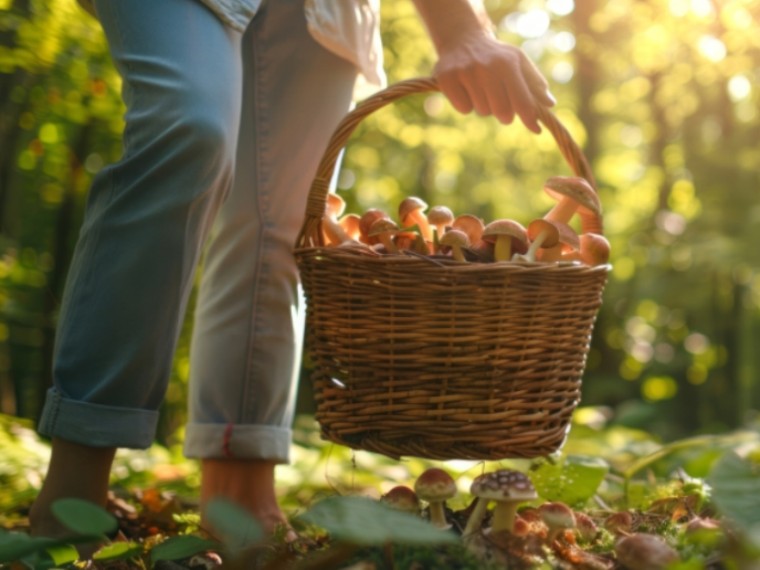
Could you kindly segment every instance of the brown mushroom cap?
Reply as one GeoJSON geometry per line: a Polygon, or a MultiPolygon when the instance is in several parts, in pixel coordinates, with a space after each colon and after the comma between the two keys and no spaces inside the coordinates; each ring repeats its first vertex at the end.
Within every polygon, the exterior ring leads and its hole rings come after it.
{"type": "Polygon", "coordinates": [[[530,479],[522,472],[512,470],[503,469],[480,475],[473,480],[470,490],[472,494],[480,498],[499,501],[506,500],[523,502],[535,500],[538,495],[530,479]]]}
{"type": "Polygon", "coordinates": [[[564,210],[560,217],[555,217],[561,210],[556,207],[546,216],[550,219],[558,219],[559,221],[568,222],[570,218],[577,208],[582,208],[596,215],[601,214],[601,204],[597,194],[589,182],[585,179],[581,177],[569,176],[557,176],[547,179],[544,185],[544,189],[547,194],[558,201],[563,202],[571,201],[572,205],[569,210],[564,210]]]}
{"type": "Polygon", "coordinates": [[[439,239],[439,246],[445,249],[450,248],[455,259],[459,261],[465,261],[464,255],[461,249],[469,246],[470,242],[466,233],[460,230],[451,228],[439,239]]]}
{"type": "Polygon", "coordinates": [[[627,570],[661,570],[680,560],[679,553],[660,537],[655,535],[639,533],[620,538],[615,545],[614,550],[618,560],[627,570]]]}
{"type": "Polygon", "coordinates": [[[539,506],[538,509],[542,519],[549,529],[548,541],[551,543],[558,534],[564,530],[574,528],[576,524],[574,513],[568,506],[563,503],[557,502],[548,502],[539,506]]]}
{"type": "Polygon", "coordinates": [[[549,247],[545,247],[539,252],[538,257],[541,261],[556,261],[560,260],[562,253],[565,252],[578,251],[580,248],[580,240],[578,235],[574,229],[569,224],[558,221],[552,221],[557,229],[558,233],[557,243],[553,246],[549,247]]]}
{"type": "Polygon", "coordinates": [[[400,203],[398,213],[399,213],[399,217],[402,221],[405,219],[415,211],[424,212],[428,206],[423,200],[417,197],[407,197],[400,203]]]}
{"type": "Polygon", "coordinates": [[[482,219],[472,214],[461,214],[455,218],[451,225],[452,228],[465,232],[469,238],[469,243],[475,246],[481,241],[485,225],[482,219]]]}
{"type": "Polygon", "coordinates": [[[359,241],[361,236],[360,225],[360,215],[353,213],[348,213],[338,220],[340,225],[349,237],[355,240],[359,241]]]}
{"type": "Polygon", "coordinates": [[[369,237],[370,226],[378,219],[383,218],[390,219],[390,216],[384,211],[374,208],[370,208],[361,215],[359,227],[362,239],[365,243],[373,244],[378,242],[378,239],[369,237]]]}
{"type": "Polygon", "coordinates": [[[580,236],[580,261],[590,266],[602,265],[608,262],[610,254],[610,245],[607,239],[603,235],[592,233],[585,233],[580,236]]]}
{"type": "Polygon", "coordinates": [[[556,223],[546,219],[539,218],[530,222],[527,228],[528,239],[532,242],[536,242],[540,235],[546,232],[546,234],[538,247],[545,248],[552,247],[558,243],[559,243],[559,228],[556,223]]]}
{"type": "Polygon", "coordinates": [[[440,205],[432,206],[427,213],[427,219],[429,223],[437,228],[439,235],[444,233],[444,228],[452,224],[455,218],[455,217],[451,209],[446,206],[440,205]]]}
{"type": "Polygon", "coordinates": [[[400,221],[402,225],[407,226],[417,225],[424,239],[429,242],[432,242],[432,231],[429,223],[424,213],[428,206],[426,202],[417,197],[408,197],[400,203],[398,212],[400,221]]]}
{"type": "Polygon", "coordinates": [[[525,253],[528,248],[528,237],[526,228],[518,222],[508,219],[499,219],[491,222],[484,227],[481,239],[485,242],[496,245],[501,238],[509,239],[509,255],[504,259],[500,259],[497,255],[497,261],[502,260],[506,261],[511,259],[511,253],[525,253]]]}
{"type": "Polygon", "coordinates": [[[372,224],[369,229],[368,236],[370,238],[377,238],[384,245],[387,252],[390,253],[398,253],[398,249],[393,240],[393,238],[399,231],[398,225],[392,220],[388,218],[377,218],[372,224]]]}
{"type": "Polygon", "coordinates": [[[390,489],[386,494],[381,497],[381,501],[398,510],[415,514],[419,513],[420,505],[418,496],[412,489],[404,485],[398,485],[390,489]]]}
{"type": "Polygon", "coordinates": [[[337,194],[331,192],[327,194],[326,209],[326,213],[330,216],[336,219],[342,215],[345,210],[346,204],[343,198],[337,194]]]}
{"type": "Polygon", "coordinates": [[[451,498],[456,495],[457,489],[454,479],[445,471],[439,468],[428,468],[415,480],[414,490],[419,498],[426,501],[443,501],[451,498]]]}

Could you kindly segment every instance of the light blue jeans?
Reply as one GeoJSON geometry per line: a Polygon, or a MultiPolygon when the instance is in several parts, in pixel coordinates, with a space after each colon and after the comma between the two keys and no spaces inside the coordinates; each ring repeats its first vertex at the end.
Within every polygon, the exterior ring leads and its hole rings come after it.
{"type": "Polygon", "coordinates": [[[354,66],[318,45],[307,32],[302,0],[265,1],[244,35],[225,27],[206,7],[196,0],[97,0],[96,7],[116,65],[122,76],[126,108],[123,159],[99,173],[91,189],[86,214],[66,286],[57,336],[53,388],[49,391],[39,425],[40,433],[94,446],[146,448],[154,441],[159,406],[164,398],[177,340],[199,260],[203,269],[191,349],[190,416],[184,449],[189,457],[255,457],[287,462],[301,350],[303,303],[292,248],[303,218],[308,187],[333,129],[348,110],[357,73],[354,66]]]}

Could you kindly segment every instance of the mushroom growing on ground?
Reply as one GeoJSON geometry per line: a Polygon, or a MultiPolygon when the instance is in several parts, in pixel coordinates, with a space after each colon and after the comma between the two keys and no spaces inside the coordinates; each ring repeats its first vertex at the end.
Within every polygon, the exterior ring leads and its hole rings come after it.
{"type": "Polygon", "coordinates": [[[393,239],[398,232],[400,230],[395,222],[387,218],[379,218],[374,221],[370,227],[367,235],[371,238],[377,238],[384,247],[387,253],[400,253],[393,239]]]}
{"type": "Polygon", "coordinates": [[[512,257],[513,253],[525,253],[528,248],[528,238],[526,228],[519,223],[515,221],[507,219],[500,219],[491,222],[485,226],[482,235],[482,240],[487,243],[492,244],[494,248],[494,261],[510,261],[512,257]]]}
{"type": "Polygon", "coordinates": [[[597,536],[599,531],[597,525],[589,516],[582,512],[575,512],[576,528],[579,539],[583,542],[592,542],[597,536]]]}
{"type": "Polygon", "coordinates": [[[547,248],[552,247],[559,242],[559,229],[557,223],[541,218],[533,220],[529,225],[527,229],[528,237],[531,243],[527,251],[523,254],[514,254],[512,259],[515,261],[521,261],[534,262],[536,259],[536,253],[539,248],[547,248]]]}
{"type": "Polygon", "coordinates": [[[585,217],[598,217],[601,213],[601,206],[598,196],[588,181],[581,177],[554,176],[548,179],[544,185],[544,191],[559,202],[544,216],[547,220],[568,223],[576,211],[585,217]]]}
{"type": "Polygon", "coordinates": [[[463,248],[469,247],[470,243],[466,233],[456,229],[450,229],[439,239],[439,246],[441,246],[441,251],[444,252],[451,250],[452,256],[455,260],[464,262],[466,259],[463,252],[463,248]]]}
{"type": "Polygon", "coordinates": [[[418,497],[429,504],[430,520],[433,525],[441,529],[448,529],[451,525],[447,522],[444,509],[445,501],[455,496],[457,491],[456,483],[452,477],[445,471],[439,468],[428,468],[419,476],[414,485],[414,489],[418,497]]]}
{"type": "Polygon", "coordinates": [[[573,511],[566,505],[560,502],[548,502],[539,506],[538,509],[542,519],[548,528],[547,542],[551,545],[564,531],[575,527],[576,523],[573,511]]]}
{"type": "Polygon", "coordinates": [[[404,485],[398,485],[390,489],[386,494],[381,497],[381,502],[401,511],[412,514],[419,515],[420,507],[419,497],[412,489],[404,485]]]}
{"type": "Polygon", "coordinates": [[[661,570],[680,560],[678,552],[657,535],[639,533],[620,538],[616,543],[614,549],[618,561],[628,570],[661,570]]]}
{"type": "Polygon", "coordinates": [[[537,493],[530,479],[522,472],[504,469],[482,474],[474,479],[470,489],[472,494],[477,498],[477,502],[463,532],[465,537],[477,531],[480,527],[486,512],[489,501],[496,501],[491,528],[492,532],[506,531],[512,532],[518,505],[524,502],[533,500],[537,498],[537,493]]]}
{"type": "Polygon", "coordinates": [[[402,226],[407,227],[417,225],[424,240],[430,244],[433,240],[432,229],[424,213],[427,208],[427,204],[419,198],[415,197],[408,197],[400,203],[398,212],[400,221],[402,226]]]}

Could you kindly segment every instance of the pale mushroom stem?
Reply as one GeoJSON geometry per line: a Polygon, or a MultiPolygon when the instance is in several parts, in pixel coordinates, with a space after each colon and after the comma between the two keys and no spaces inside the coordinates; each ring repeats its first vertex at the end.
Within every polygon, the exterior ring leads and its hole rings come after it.
{"type": "Polygon", "coordinates": [[[379,237],[383,245],[388,253],[399,253],[398,248],[393,240],[391,235],[388,233],[380,233],[379,237]]]}
{"type": "Polygon", "coordinates": [[[491,526],[492,532],[505,531],[512,532],[517,511],[517,503],[513,502],[497,502],[493,515],[493,518],[491,526]]]}
{"type": "Polygon", "coordinates": [[[542,230],[535,239],[530,245],[527,251],[524,255],[524,259],[531,261],[535,261],[536,257],[536,253],[546,239],[549,235],[549,232],[546,230],[542,230]]]}
{"type": "Polygon", "coordinates": [[[564,223],[568,223],[575,213],[578,207],[578,202],[568,197],[562,197],[557,203],[544,217],[546,220],[563,222],[564,223]]]}
{"type": "Polygon", "coordinates": [[[444,506],[444,501],[430,501],[429,504],[430,520],[432,524],[438,528],[447,528],[448,524],[446,520],[444,506]]]}
{"type": "Polygon", "coordinates": [[[482,521],[486,513],[488,501],[482,498],[478,498],[474,508],[468,519],[467,523],[463,532],[463,536],[466,537],[477,531],[481,528],[482,521]]]}
{"type": "Polygon", "coordinates": [[[346,232],[336,219],[331,216],[325,215],[322,219],[322,226],[325,237],[329,244],[340,244],[351,240],[351,237],[346,232]]]}
{"type": "Polygon", "coordinates": [[[432,242],[433,238],[432,229],[425,215],[420,212],[419,210],[415,210],[408,216],[408,220],[419,226],[419,230],[423,238],[428,242],[432,242]]]}
{"type": "Polygon", "coordinates": [[[452,248],[452,254],[453,258],[457,261],[464,262],[466,261],[462,248],[458,245],[453,245],[452,248]]]}

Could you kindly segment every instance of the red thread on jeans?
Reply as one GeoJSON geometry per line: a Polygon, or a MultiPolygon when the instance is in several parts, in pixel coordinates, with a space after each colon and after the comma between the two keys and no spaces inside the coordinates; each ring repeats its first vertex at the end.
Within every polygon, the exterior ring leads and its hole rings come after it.
{"type": "Polygon", "coordinates": [[[233,455],[230,449],[230,442],[232,434],[233,429],[233,425],[234,424],[230,423],[226,425],[224,434],[222,447],[224,456],[229,458],[234,456],[233,455]]]}

